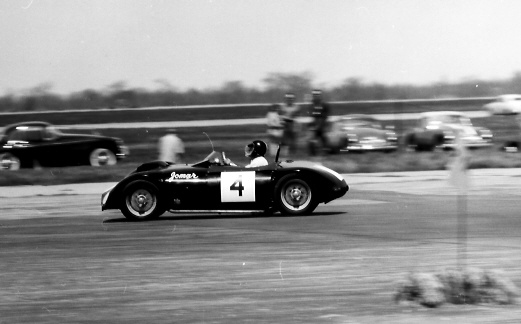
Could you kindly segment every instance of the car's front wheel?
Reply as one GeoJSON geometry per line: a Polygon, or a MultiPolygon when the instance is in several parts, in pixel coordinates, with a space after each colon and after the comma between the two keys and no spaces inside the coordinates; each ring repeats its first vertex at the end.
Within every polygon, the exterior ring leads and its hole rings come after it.
{"type": "Polygon", "coordinates": [[[123,201],[121,206],[121,210],[124,216],[128,219],[136,221],[150,220],[157,218],[163,214],[165,210],[162,207],[162,203],[159,197],[159,191],[156,186],[147,181],[138,180],[131,183],[124,189],[123,196],[123,201]]]}
{"type": "Polygon", "coordinates": [[[19,170],[21,166],[21,162],[20,159],[16,156],[10,153],[5,153],[0,156],[0,169],[3,170],[19,170]]]}
{"type": "Polygon", "coordinates": [[[279,209],[282,214],[291,215],[303,215],[310,214],[318,205],[315,195],[308,181],[297,176],[293,175],[287,175],[280,180],[276,186],[275,191],[275,199],[279,209]]]}
{"type": "Polygon", "coordinates": [[[111,150],[104,148],[99,148],[95,149],[90,153],[89,160],[91,166],[97,166],[114,165],[117,163],[117,159],[115,155],[111,150]]]}

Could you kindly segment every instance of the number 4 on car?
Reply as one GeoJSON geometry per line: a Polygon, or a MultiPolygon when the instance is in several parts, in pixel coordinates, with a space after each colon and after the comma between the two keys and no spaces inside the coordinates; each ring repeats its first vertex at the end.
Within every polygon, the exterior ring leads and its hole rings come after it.
{"type": "MultiPolygon", "coordinates": [[[[247,171],[241,172],[239,171],[233,172],[221,172],[221,202],[255,202],[256,171],[247,171]]],[[[262,175],[262,171],[260,171],[262,175]]]]}

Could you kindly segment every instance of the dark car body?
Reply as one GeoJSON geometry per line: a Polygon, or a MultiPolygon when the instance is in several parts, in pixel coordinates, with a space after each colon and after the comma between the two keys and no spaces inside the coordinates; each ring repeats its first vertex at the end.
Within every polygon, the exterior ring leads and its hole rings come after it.
{"type": "Polygon", "coordinates": [[[344,115],[332,122],[328,137],[331,148],[335,151],[356,152],[379,151],[383,151],[387,152],[394,151],[398,148],[397,136],[394,130],[384,127],[381,122],[372,116],[360,114],[354,114],[350,115],[344,115]]]}
{"type": "Polygon", "coordinates": [[[249,168],[224,164],[226,160],[224,153],[214,151],[201,162],[181,165],[162,161],[156,161],[143,164],[112,188],[103,193],[101,202],[102,210],[113,209],[120,209],[128,219],[141,220],[158,217],[166,211],[218,212],[223,211],[260,211],[271,212],[280,211],[285,214],[301,215],[311,213],[319,203],[326,203],[344,195],[349,188],[342,176],[330,169],[314,163],[303,161],[276,161],[265,166],[249,168]]]}
{"type": "Polygon", "coordinates": [[[406,148],[419,151],[426,150],[432,150],[437,148],[444,149],[450,149],[456,147],[456,135],[461,136],[462,143],[465,147],[472,148],[486,147],[492,145],[492,132],[488,129],[481,127],[475,127],[467,116],[463,112],[449,111],[440,111],[436,112],[428,112],[422,113],[414,128],[405,132],[403,137],[406,148]]]}
{"type": "Polygon", "coordinates": [[[115,164],[120,159],[124,158],[128,153],[128,149],[121,139],[97,135],[77,134],[69,134],[61,132],[54,126],[45,122],[35,121],[9,125],[3,128],[0,134],[0,155],[2,168],[15,170],[21,167],[46,166],[54,166],[91,165],[95,166],[115,164]]]}

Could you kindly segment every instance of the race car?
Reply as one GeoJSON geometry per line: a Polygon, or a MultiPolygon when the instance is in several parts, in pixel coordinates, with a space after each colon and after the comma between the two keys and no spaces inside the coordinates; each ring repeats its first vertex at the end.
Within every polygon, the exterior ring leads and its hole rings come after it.
{"type": "Polygon", "coordinates": [[[306,161],[278,161],[278,151],[274,161],[266,166],[249,168],[231,165],[224,152],[212,151],[206,158],[199,162],[191,164],[178,164],[162,161],[144,163],[113,187],[104,192],[101,197],[101,210],[119,209],[127,219],[139,221],[157,218],[167,211],[175,212],[261,212],[272,214],[278,212],[287,215],[304,215],[312,213],[319,203],[327,203],[344,195],[350,189],[344,178],[336,172],[319,164],[306,161]]]}

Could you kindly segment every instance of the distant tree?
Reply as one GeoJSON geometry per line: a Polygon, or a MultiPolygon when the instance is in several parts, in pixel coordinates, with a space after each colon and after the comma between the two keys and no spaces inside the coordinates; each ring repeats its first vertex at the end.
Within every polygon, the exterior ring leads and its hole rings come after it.
{"type": "Polygon", "coordinates": [[[125,81],[117,81],[107,87],[108,105],[111,108],[135,108],[140,106],[139,95],[140,89],[128,89],[125,81]]]}
{"type": "Polygon", "coordinates": [[[176,88],[172,85],[170,81],[164,78],[159,78],[154,80],[154,83],[158,85],[159,87],[159,91],[166,92],[172,91],[176,91],[176,88]]]}
{"type": "Polygon", "coordinates": [[[51,93],[51,89],[53,88],[53,84],[50,82],[43,82],[35,86],[24,91],[25,92],[27,96],[37,96],[35,97],[46,95],[50,93],[51,93]]]}
{"type": "Polygon", "coordinates": [[[108,93],[111,94],[118,93],[126,89],[127,87],[127,83],[124,81],[118,81],[111,84],[106,88],[108,93]]]}
{"type": "Polygon", "coordinates": [[[25,95],[22,95],[22,106],[20,107],[22,111],[28,111],[51,110],[62,110],[67,108],[66,102],[58,95],[52,93],[51,90],[53,86],[51,82],[45,82],[38,85],[27,90],[25,95]]]}
{"type": "MultiPolygon", "coordinates": [[[[117,81],[99,90],[89,89],[63,96],[52,93],[53,84],[46,81],[33,87],[16,93],[10,92],[0,97],[0,111],[26,111],[76,109],[92,109],[110,107],[178,106],[188,105],[280,102],[285,92],[294,92],[297,96],[297,100],[303,100],[305,95],[309,94],[314,85],[312,72],[301,72],[299,73],[270,73],[262,80],[265,88],[246,87],[243,82],[238,80],[227,81],[217,88],[201,89],[192,88],[184,91],[177,90],[167,79],[158,79],[154,81],[158,86],[156,90],[138,89],[129,89],[125,81],[117,81]]],[[[361,77],[348,77],[340,84],[322,88],[328,101],[350,101],[373,100],[484,97],[508,93],[521,93],[521,70],[513,74],[511,78],[500,80],[484,80],[473,77],[466,78],[456,82],[443,81],[424,85],[404,84],[389,85],[378,83],[365,83],[361,77]]]]}
{"type": "Polygon", "coordinates": [[[313,74],[310,72],[303,72],[299,73],[270,73],[262,80],[266,85],[266,91],[268,96],[271,97],[271,101],[276,100],[281,100],[284,93],[289,92],[293,92],[299,100],[311,91],[313,87],[313,74]]]}
{"type": "Polygon", "coordinates": [[[216,96],[219,104],[248,102],[248,90],[241,81],[228,81],[223,84],[221,88],[216,91],[216,96]]]}
{"type": "Polygon", "coordinates": [[[16,111],[18,107],[19,104],[17,99],[13,93],[7,93],[7,94],[1,97],[0,98],[0,111],[9,112],[16,111]]]}
{"type": "Polygon", "coordinates": [[[521,73],[520,71],[516,71],[518,72],[515,72],[511,80],[510,86],[508,90],[508,93],[514,93],[518,94],[521,93],[521,73]]]}
{"type": "Polygon", "coordinates": [[[106,108],[107,106],[105,96],[101,93],[95,90],[91,89],[87,89],[82,91],[71,94],[68,98],[68,103],[69,109],[87,109],[106,108]]]}
{"type": "Polygon", "coordinates": [[[364,96],[364,90],[365,86],[360,78],[352,77],[345,79],[341,85],[337,87],[330,90],[331,94],[329,95],[335,100],[339,100],[343,101],[348,100],[361,100],[364,96]]]}

